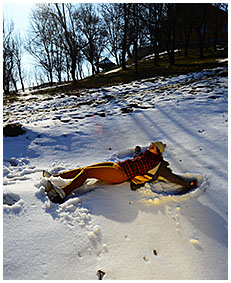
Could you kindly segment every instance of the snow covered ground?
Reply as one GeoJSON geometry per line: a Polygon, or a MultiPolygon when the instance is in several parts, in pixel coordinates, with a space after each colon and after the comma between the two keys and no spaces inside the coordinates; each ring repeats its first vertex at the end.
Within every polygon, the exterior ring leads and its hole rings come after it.
{"type": "MultiPolygon", "coordinates": [[[[50,96],[41,96],[26,92],[20,99],[9,106],[4,106],[4,124],[12,122],[20,122],[26,130],[26,134],[16,137],[4,137],[3,190],[4,194],[3,217],[3,275],[4,279],[97,279],[97,270],[105,271],[104,280],[122,279],[228,279],[228,164],[227,160],[228,128],[228,79],[226,66],[211,70],[166,78],[161,77],[100,89],[92,89],[78,96],[61,94],[50,96]],[[163,157],[170,163],[174,172],[185,174],[196,174],[203,177],[202,183],[199,189],[182,196],[171,196],[163,194],[158,183],[144,187],[136,191],[131,191],[128,183],[117,185],[100,184],[91,179],[62,205],[54,204],[49,201],[44,192],[45,180],[41,173],[43,169],[56,172],[103,161],[116,161],[132,157],[132,149],[138,144],[144,148],[153,140],[160,140],[168,144],[163,157]]],[[[64,180],[57,179],[60,185],[64,180]]]]}

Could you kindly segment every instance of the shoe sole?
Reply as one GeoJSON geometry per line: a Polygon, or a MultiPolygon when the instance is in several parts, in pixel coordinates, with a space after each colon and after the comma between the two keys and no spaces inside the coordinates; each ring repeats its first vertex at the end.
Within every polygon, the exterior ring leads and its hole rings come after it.
{"type": "Polygon", "coordinates": [[[53,175],[52,174],[45,170],[43,170],[43,177],[48,178],[49,178],[53,175]]]}
{"type": "MultiPolygon", "coordinates": [[[[45,188],[45,192],[49,195],[55,197],[55,195],[57,195],[61,198],[63,199],[65,198],[65,194],[63,197],[61,196],[59,191],[55,188],[50,180],[48,180],[45,188]]],[[[64,192],[63,193],[64,195],[64,192]]]]}
{"type": "Polygon", "coordinates": [[[51,201],[55,203],[59,203],[59,204],[63,203],[63,200],[59,199],[59,196],[58,196],[56,191],[54,189],[51,182],[48,179],[45,189],[45,191],[47,195],[50,200],[51,201]]]}
{"type": "Polygon", "coordinates": [[[48,180],[45,187],[45,192],[48,193],[57,194],[57,193],[53,187],[53,186],[50,180],[48,180]]]}

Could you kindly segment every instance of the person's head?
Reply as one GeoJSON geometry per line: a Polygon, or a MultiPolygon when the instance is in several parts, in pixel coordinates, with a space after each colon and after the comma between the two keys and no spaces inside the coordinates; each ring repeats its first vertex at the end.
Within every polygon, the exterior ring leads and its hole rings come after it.
{"type": "Polygon", "coordinates": [[[161,141],[157,141],[155,142],[151,142],[150,147],[149,145],[148,150],[155,154],[163,155],[161,154],[164,152],[166,145],[167,144],[163,144],[161,141]]]}

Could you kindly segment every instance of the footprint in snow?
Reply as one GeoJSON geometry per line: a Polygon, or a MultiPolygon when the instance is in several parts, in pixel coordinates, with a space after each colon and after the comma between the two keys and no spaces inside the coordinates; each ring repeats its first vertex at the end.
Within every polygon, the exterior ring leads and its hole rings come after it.
{"type": "Polygon", "coordinates": [[[3,204],[6,205],[11,206],[13,205],[20,200],[20,196],[16,194],[12,193],[4,193],[3,196],[3,204]]]}
{"type": "Polygon", "coordinates": [[[200,240],[196,237],[192,237],[190,240],[190,243],[197,249],[201,251],[203,251],[203,249],[200,244],[199,241],[200,240]]]}
{"type": "Polygon", "coordinates": [[[21,199],[19,195],[9,192],[3,194],[3,210],[4,214],[9,214],[13,213],[13,214],[17,215],[21,214],[24,210],[25,209],[24,205],[24,201],[21,199]]]}

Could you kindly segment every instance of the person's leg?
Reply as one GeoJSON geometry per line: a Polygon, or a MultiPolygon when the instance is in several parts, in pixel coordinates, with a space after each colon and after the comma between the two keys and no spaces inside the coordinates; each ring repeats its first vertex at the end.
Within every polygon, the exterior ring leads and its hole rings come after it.
{"type": "Polygon", "coordinates": [[[74,190],[82,185],[89,178],[94,178],[111,184],[115,184],[124,182],[128,180],[127,176],[124,172],[117,164],[113,163],[113,165],[110,164],[109,166],[104,166],[101,164],[98,166],[90,166],[83,168],[75,178],[65,186],[62,188],[67,196],[68,195],[74,190]]]}
{"type": "Polygon", "coordinates": [[[56,174],[52,175],[55,177],[60,177],[64,179],[72,179],[74,178],[81,172],[82,168],[76,168],[78,169],[74,169],[67,171],[66,171],[56,174]]]}
{"type": "Polygon", "coordinates": [[[101,162],[103,163],[99,163],[91,165],[84,167],[71,170],[62,172],[54,175],[52,176],[56,177],[60,177],[64,179],[72,179],[74,178],[85,168],[97,167],[102,166],[113,166],[114,163],[112,162],[101,162]]]}

